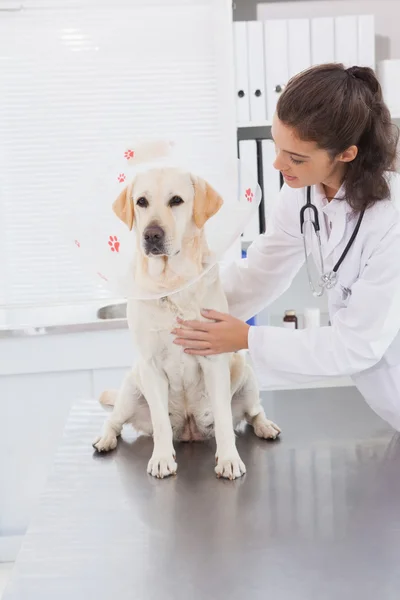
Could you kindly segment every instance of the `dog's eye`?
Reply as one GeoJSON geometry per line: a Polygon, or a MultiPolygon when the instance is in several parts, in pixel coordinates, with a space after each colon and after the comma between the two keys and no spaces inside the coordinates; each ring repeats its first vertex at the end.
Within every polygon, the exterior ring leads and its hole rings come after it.
{"type": "Polygon", "coordinates": [[[148,202],[146,198],[142,197],[141,197],[136,201],[137,206],[145,208],[147,207],[149,203],[148,202]]]}
{"type": "Polygon", "coordinates": [[[184,202],[182,198],[178,196],[174,196],[174,197],[170,199],[169,204],[170,207],[178,206],[184,202]]]}

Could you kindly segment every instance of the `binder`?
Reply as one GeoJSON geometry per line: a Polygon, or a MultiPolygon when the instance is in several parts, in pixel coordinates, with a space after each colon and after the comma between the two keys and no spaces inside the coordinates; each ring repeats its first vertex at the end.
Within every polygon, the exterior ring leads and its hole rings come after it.
{"type": "Polygon", "coordinates": [[[390,111],[393,118],[400,118],[400,59],[388,59],[379,62],[378,71],[379,79],[382,87],[383,97],[390,111]]]}
{"type": "Polygon", "coordinates": [[[334,29],[334,19],[329,17],[311,18],[311,66],[315,65],[335,62],[334,29]]]}
{"type": "Polygon", "coordinates": [[[265,67],[265,79],[267,103],[267,120],[271,121],[276,110],[277,101],[289,78],[288,63],[288,37],[287,20],[281,19],[264,21],[264,45],[265,67]]]}
{"type": "Polygon", "coordinates": [[[357,16],[341,16],[335,18],[335,61],[343,64],[347,68],[358,64],[358,20],[357,16]]]}
{"type": "Polygon", "coordinates": [[[358,60],[357,64],[361,66],[368,66],[375,70],[375,24],[374,15],[359,15],[358,20],[358,60]]]}
{"type": "MultiPolygon", "coordinates": [[[[301,18],[299,19],[288,19],[288,61],[289,79],[295,75],[308,68],[311,66],[311,50],[310,27],[310,19],[301,18]]],[[[275,60],[280,60],[279,54],[274,56],[275,60]]]]}
{"type": "Polygon", "coordinates": [[[261,141],[262,153],[262,171],[263,193],[263,199],[265,218],[265,224],[267,225],[275,202],[276,202],[280,192],[281,184],[281,176],[280,171],[276,170],[273,165],[276,156],[274,140],[266,139],[261,141]]]}
{"type": "MultiPolygon", "coordinates": [[[[257,323],[257,315],[253,315],[251,318],[246,321],[248,325],[253,326],[255,326],[257,323]]],[[[242,249],[241,254],[242,259],[246,259],[247,257],[247,251],[246,249],[242,249]]]]}
{"type": "Polygon", "coordinates": [[[235,73],[236,113],[237,123],[249,123],[250,119],[249,84],[248,75],[248,57],[247,34],[247,29],[246,22],[243,21],[233,22],[234,55],[235,73]]]}
{"type": "MultiPolygon", "coordinates": [[[[257,152],[257,145],[256,140],[253,139],[249,140],[243,140],[239,141],[239,156],[246,169],[255,181],[258,181],[257,152]]],[[[242,241],[247,242],[251,242],[258,236],[260,231],[259,222],[259,215],[257,211],[246,227],[243,233],[242,241]]]]}
{"type": "Polygon", "coordinates": [[[264,183],[263,179],[264,175],[263,170],[263,161],[262,144],[263,140],[257,138],[256,142],[257,146],[257,162],[258,182],[260,186],[262,194],[261,201],[259,207],[259,232],[264,233],[266,229],[265,207],[264,192],[264,183]]]}
{"type": "Polygon", "coordinates": [[[248,63],[249,71],[250,116],[250,122],[264,122],[266,119],[266,101],[265,92],[264,69],[263,26],[262,22],[258,21],[249,21],[247,25],[248,63]]]}

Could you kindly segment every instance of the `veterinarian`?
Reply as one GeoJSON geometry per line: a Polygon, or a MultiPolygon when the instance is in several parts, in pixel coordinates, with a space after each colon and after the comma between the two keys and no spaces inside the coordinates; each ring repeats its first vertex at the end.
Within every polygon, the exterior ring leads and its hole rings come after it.
{"type": "Polygon", "coordinates": [[[350,376],[372,409],[400,431],[400,217],[395,206],[397,199],[392,194],[398,135],[382,97],[381,88],[372,69],[354,66],[348,69],[333,64],[314,67],[298,75],[291,80],[280,97],[271,132],[277,149],[274,167],[284,175],[285,183],[273,208],[266,233],[259,236],[249,248],[246,259],[231,265],[223,272],[223,284],[229,303],[230,315],[204,310],[205,322],[189,321],[174,331],[176,343],[185,347],[185,352],[197,355],[211,355],[249,349],[261,388],[268,388],[271,381],[307,383],[329,377],[350,376]],[[304,262],[306,254],[314,263],[318,277],[313,279],[309,272],[310,293],[328,295],[330,326],[315,329],[293,330],[280,327],[249,326],[245,321],[271,303],[287,290],[304,262]]]}

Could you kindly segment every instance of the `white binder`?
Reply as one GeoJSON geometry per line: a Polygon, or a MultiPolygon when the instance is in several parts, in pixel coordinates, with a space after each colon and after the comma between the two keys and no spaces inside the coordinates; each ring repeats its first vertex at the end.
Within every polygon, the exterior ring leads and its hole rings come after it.
{"type": "Polygon", "coordinates": [[[343,64],[347,68],[358,64],[358,20],[357,16],[341,16],[335,18],[335,61],[343,64]]]}
{"type": "MultiPolygon", "coordinates": [[[[257,152],[256,140],[241,140],[239,143],[239,156],[244,165],[246,170],[252,177],[256,181],[258,181],[257,152]]],[[[247,242],[252,242],[260,233],[258,210],[245,229],[243,233],[242,241],[247,242]]]]}
{"type": "Polygon", "coordinates": [[[368,66],[375,70],[375,24],[374,15],[359,15],[358,20],[358,65],[363,66],[368,66]]]}
{"type": "Polygon", "coordinates": [[[378,74],[382,87],[384,100],[390,111],[393,118],[400,118],[400,59],[388,59],[379,62],[378,67],[378,74]]]}
{"type": "MultiPolygon", "coordinates": [[[[310,20],[302,18],[300,19],[288,19],[288,51],[289,73],[289,78],[310,67],[311,65],[311,50],[310,27],[310,20]]],[[[275,60],[280,60],[279,55],[275,55],[275,60]]]]}
{"type": "Polygon", "coordinates": [[[248,21],[247,26],[248,62],[249,68],[249,82],[250,104],[250,122],[264,122],[266,119],[266,99],[265,92],[264,69],[263,24],[259,21],[248,21]]]}
{"type": "Polygon", "coordinates": [[[243,21],[233,22],[234,55],[235,67],[235,82],[236,104],[236,117],[238,123],[248,123],[250,120],[249,83],[248,74],[248,58],[247,35],[247,29],[246,22],[243,21]]]}
{"type": "Polygon", "coordinates": [[[268,225],[268,221],[280,191],[280,172],[275,169],[273,165],[276,157],[275,145],[272,139],[262,140],[262,149],[263,183],[264,193],[263,198],[265,214],[266,225],[268,225]]]}
{"type": "Polygon", "coordinates": [[[277,103],[281,92],[287,83],[289,77],[288,70],[288,38],[287,21],[282,19],[264,21],[264,45],[265,67],[265,79],[267,102],[267,120],[271,121],[275,112],[277,103]]]}
{"type": "Polygon", "coordinates": [[[311,18],[311,64],[314,65],[330,63],[335,62],[334,27],[334,19],[329,17],[311,18]]]}

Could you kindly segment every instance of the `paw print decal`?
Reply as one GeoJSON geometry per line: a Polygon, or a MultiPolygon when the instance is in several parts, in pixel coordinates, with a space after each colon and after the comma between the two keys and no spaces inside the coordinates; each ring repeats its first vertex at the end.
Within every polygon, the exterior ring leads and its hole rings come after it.
{"type": "Polygon", "coordinates": [[[110,251],[119,253],[120,243],[118,240],[117,236],[109,236],[108,246],[109,245],[110,247],[110,251]]]}
{"type": "Polygon", "coordinates": [[[130,149],[129,149],[125,151],[124,156],[127,160],[128,160],[134,157],[134,151],[130,149]]]}
{"type": "Polygon", "coordinates": [[[252,191],[251,188],[248,188],[245,192],[245,197],[247,201],[251,203],[253,200],[254,196],[252,191]]]}
{"type": "Polygon", "coordinates": [[[126,179],[126,177],[124,173],[120,173],[117,178],[118,180],[118,182],[123,183],[126,179]]]}

